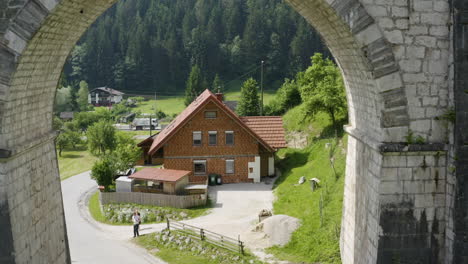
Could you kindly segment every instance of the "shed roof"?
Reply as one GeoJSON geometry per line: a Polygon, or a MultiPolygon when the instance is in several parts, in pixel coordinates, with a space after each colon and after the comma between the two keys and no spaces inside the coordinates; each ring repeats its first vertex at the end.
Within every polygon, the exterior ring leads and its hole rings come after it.
{"type": "Polygon", "coordinates": [[[239,118],[258,135],[270,145],[274,148],[283,148],[287,147],[284,130],[282,116],[244,116],[239,118]]]}
{"type": "Polygon", "coordinates": [[[129,178],[135,179],[146,180],[156,181],[169,182],[176,182],[180,180],[191,173],[190,171],[178,170],[165,169],[157,168],[145,168],[129,176],[129,178]]]}

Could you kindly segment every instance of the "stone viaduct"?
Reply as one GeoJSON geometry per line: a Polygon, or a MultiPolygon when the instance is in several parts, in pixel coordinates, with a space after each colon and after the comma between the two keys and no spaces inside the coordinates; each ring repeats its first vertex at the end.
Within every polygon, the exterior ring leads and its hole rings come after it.
{"type": "MultiPolygon", "coordinates": [[[[468,225],[468,34],[468,1],[460,0],[287,0],[292,7],[309,21],[321,35],[335,57],[343,73],[347,91],[350,124],[346,128],[349,135],[344,202],[340,244],[342,263],[468,263],[468,225]]],[[[67,56],[76,42],[93,21],[113,4],[115,0],[0,0],[0,263],[70,263],[54,140],[56,135],[52,129],[52,110],[57,83],[67,56]]]]}

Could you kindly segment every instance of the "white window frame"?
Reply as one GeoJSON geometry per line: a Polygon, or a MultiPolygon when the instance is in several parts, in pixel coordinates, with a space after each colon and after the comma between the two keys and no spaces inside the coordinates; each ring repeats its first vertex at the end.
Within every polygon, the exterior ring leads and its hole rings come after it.
{"type": "Polygon", "coordinates": [[[200,131],[193,131],[192,134],[192,145],[195,146],[202,146],[203,142],[202,137],[202,132],[200,131]],[[195,142],[196,138],[195,140],[195,135],[200,135],[200,144],[196,144],[195,142]]]}
{"type": "Polygon", "coordinates": [[[225,162],[225,173],[228,174],[234,174],[235,172],[235,160],[233,159],[226,159],[225,162]],[[228,172],[228,163],[231,162],[232,162],[232,170],[229,170],[228,172]]]}
{"type": "Polygon", "coordinates": [[[206,175],[207,173],[207,167],[206,160],[193,160],[193,169],[194,175],[206,175]],[[204,172],[196,172],[195,169],[195,165],[198,164],[204,164],[205,170],[204,172]]]}
{"type": "Polygon", "coordinates": [[[208,131],[208,145],[211,146],[216,146],[218,142],[218,140],[217,131],[208,131]],[[211,135],[215,135],[216,142],[213,145],[210,141],[211,135]]]}
{"type": "Polygon", "coordinates": [[[225,131],[225,145],[229,145],[230,146],[234,145],[235,140],[234,139],[234,131],[225,131]],[[228,134],[232,134],[232,144],[228,144],[227,140],[227,136],[228,134]]]}

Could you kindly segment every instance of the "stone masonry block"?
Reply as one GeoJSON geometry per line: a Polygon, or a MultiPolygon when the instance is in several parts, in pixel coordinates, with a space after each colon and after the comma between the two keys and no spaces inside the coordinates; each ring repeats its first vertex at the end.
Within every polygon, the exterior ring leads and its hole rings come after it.
{"type": "Polygon", "coordinates": [[[393,168],[406,167],[407,165],[407,156],[403,155],[388,155],[383,157],[383,167],[386,168],[393,168]]]}
{"type": "Polygon", "coordinates": [[[401,77],[399,73],[391,73],[393,74],[386,75],[381,77],[376,80],[377,84],[377,88],[378,87],[380,92],[383,92],[391,90],[402,87],[403,83],[401,77]]]}

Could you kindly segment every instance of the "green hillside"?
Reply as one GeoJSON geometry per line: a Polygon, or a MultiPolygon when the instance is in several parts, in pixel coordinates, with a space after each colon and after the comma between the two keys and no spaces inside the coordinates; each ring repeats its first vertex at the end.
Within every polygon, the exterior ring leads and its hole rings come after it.
{"type": "Polygon", "coordinates": [[[328,137],[330,122],[325,115],[320,114],[314,119],[305,122],[299,118],[300,105],[286,113],[284,117],[285,126],[288,132],[297,131],[306,131],[311,139],[309,145],[303,149],[286,148],[278,152],[278,165],[283,175],[277,180],[274,192],[277,198],[273,206],[274,214],[284,214],[298,218],[302,221],[302,226],[293,235],[290,242],[283,247],[274,247],[267,250],[278,258],[294,262],[319,263],[341,263],[339,249],[339,239],[343,197],[347,136],[335,138],[328,137]],[[320,181],[320,188],[312,191],[309,180],[317,177],[320,181]],[[301,185],[296,186],[301,176],[306,176],[307,182],[301,185]],[[330,162],[330,155],[334,157],[335,174],[330,162]]]}

